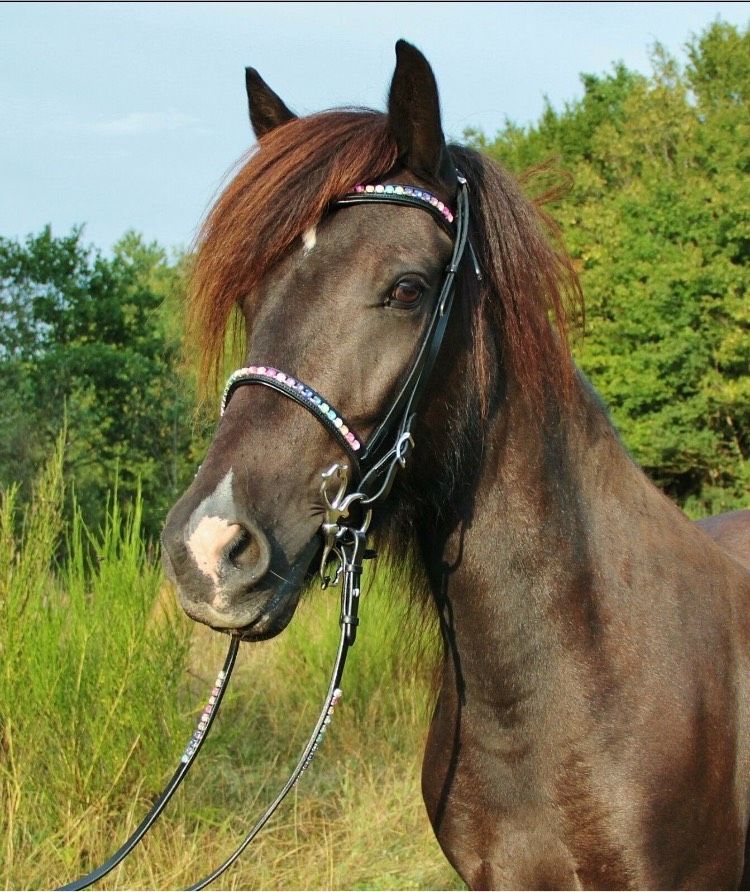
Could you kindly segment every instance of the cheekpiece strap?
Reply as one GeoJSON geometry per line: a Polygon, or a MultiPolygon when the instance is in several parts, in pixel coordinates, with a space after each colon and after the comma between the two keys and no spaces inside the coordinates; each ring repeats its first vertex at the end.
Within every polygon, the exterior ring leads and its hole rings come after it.
{"type": "Polygon", "coordinates": [[[229,377],[222,396],[220,410],[222,417],[234,391],[240,386],[255,383],[270,387],[288,396],[300,404],[318,419],[336,439],[345,451],[353,460],[355,468],[359,469],[359,460],[358,453],[362,448],[362,440],[345,422],[341,415],[316,391],[294,377],[272,367],[252,365],[235,370],[229,377]]]}

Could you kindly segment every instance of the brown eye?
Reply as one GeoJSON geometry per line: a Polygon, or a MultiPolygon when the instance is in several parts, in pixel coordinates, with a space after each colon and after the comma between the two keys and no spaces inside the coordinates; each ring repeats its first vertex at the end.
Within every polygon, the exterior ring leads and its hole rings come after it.
{"type": "Polygon", "coordinates": [[[425,290],[425,286],[419,279],[409,278],[400,281],[394,286],[387,303],[392,306],[411,307],[418,304],[425,290]]]}

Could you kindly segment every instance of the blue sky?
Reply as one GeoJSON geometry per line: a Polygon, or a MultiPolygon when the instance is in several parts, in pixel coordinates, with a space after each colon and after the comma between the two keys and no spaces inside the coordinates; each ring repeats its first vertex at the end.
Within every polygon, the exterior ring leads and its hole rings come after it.
{"type": "Polygon", "coordinates": [[[50,222],[57,235],[83,223],[87,239],[106,249],[129,227],[167,245],[187,245],[205,209],[231,165],[251,144],[244,90],[244,65],[254,65],[294,111],[305,113],[344,103],[382,107],[394,64],[394,42],[401,36],[418,45],[431,61],[440,84],[445,131],[458,137],[466,126],[477,126],[492,134],[506,117],[524,124],[537,118],[546,94],[557,107],[581,94],[579,72],[606,72],[616,59],[639,71],[649,71],[648,49],[657,39],[680,57],[685,41],[718,17],[745,28],[750,21],[750,3],[358,3],[90,3],[0,3],[0,109],[3,137],[0,141],[0,236],[22,236],[50,222]]]}

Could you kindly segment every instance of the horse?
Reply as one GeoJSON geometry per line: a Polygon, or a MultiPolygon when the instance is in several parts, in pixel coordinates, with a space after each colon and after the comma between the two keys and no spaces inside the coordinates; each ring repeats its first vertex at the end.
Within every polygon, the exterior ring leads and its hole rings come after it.
{"type": "Polygon", "coordinates": [[[456,272],[456,302],[411,432],[415,445],[376,516],[376,540],[412,566],[414,602],[423,594],[440,624],[442,651],[435,704],[424,752],[421,793],[442,852],[471,889],[731,888],[750,880],[746,854],[750,799],[750,510],[695,524],[650,482],[625,449],[601,401],[572,359],[567,332],[580,289],[573,265],[548,216],[509,172],[474,150],[445,142],[434,72],[418,48],[399,40],[386,112],[343,108],[298,118],[253,68],[246,71],[250,120],[258,142],[208,213],[197,244],[187,324],[199,343],[202,375],[216,378],[232,320],[238,316],[246,331],[245,366],[253,374],[285,369],[292,384],[307,382],[339,412],[337,437],[312,412],[270,387],[237,386],[195,479],[167,516],[162,539],[165,565],[185,612],[198,621],[253,641],[277,636],[290,621],[321,547],[321,470],[344,461],[378,429],[425,337],[452,249],[449,227],[413,203],[340,203],[355,190],[416,195],[450,217],[462,182],[468,191],[470,248],[456,272]]]}

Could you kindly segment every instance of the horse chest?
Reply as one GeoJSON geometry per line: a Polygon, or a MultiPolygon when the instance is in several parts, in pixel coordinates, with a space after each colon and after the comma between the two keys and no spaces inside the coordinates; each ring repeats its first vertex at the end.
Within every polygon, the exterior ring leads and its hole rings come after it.
{"type": "Polygon", "coordinates": [[[561,717],[557,734],[542,717],[539,723],[501,724],[486,711],[472,708],[471,692],[461,691],[450,671],[437,702],[426,745],[422,776],[423,796],[435,834],[448,860],[471,888],[600,888],[735,888],[742,868],[743,832],[730,800],[718,803],[705,795],[697,782],[691,797],[679,792],[674,809],[658,816],[654,810],[664,800],[660,792],[627,779],[634,765],[617,766],[604,755],[572,746],[566,720],[561,717]],[[685,800],[687,812],[677,805],[685,800]]]}
{"type": "Polygon", "coordinates": [[[447,858],[471,888],[582,888],[575,858],[563,838],[560,816],[556,806],[545,793],[544,768],[540,764],[530,728],[500,728],[485,716],[478,716],[457,696],[455,687],[447,685],[440,694],[427,741],[422,776],[423,796],[433,828],[447,858]]]}

